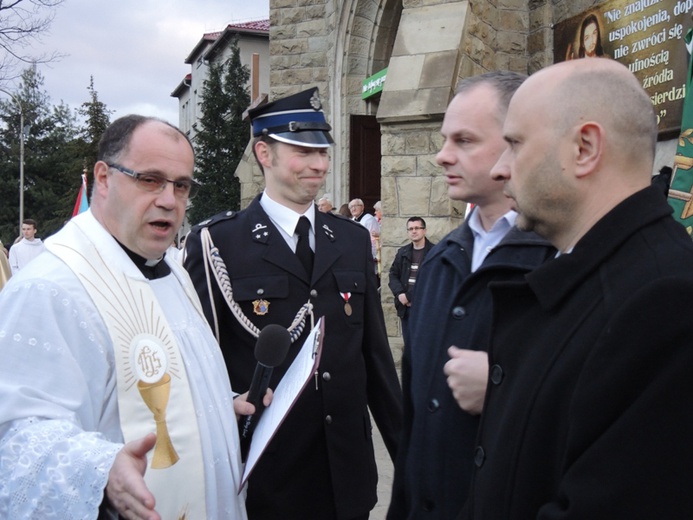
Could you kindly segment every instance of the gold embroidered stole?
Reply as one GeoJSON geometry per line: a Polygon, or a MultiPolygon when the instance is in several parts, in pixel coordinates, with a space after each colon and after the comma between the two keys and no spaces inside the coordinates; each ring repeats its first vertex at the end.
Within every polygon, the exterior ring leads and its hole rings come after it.
{"type": "MultiPolygon", "coordinates": [[[[206,519],[205,480],[202,449],[197,419],[184,363],[175,337],[147,280],[127,268],[122,270],[117,267],[119,263],[131,261],[89,212],[73,219],[46,244],[49,250],[64,261],[76,275],[92,299],[107,327],[113,343],[117,371],[118,401],[121,429],[126,442],[138,439],[153,431],[157,434],[156,447],[149,453],[145,481],[156,498],[156,509],[164,520],[206,519]],[[115,256],[108,255],[88,237],[96,237],[99,241],[110,240],[118,251],[111,250],[115,256]]],[[[186,295],[201,313],[196,298],[191,298],[190,288],[186,288],[186,295]]]]}

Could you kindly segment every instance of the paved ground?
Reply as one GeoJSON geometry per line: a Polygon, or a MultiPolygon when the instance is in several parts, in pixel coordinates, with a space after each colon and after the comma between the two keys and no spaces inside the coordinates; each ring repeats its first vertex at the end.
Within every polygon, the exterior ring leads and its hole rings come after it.
{"type": "Polygon", "coordinates": [[[370,516],[370,520],[384,520],[390,502],[393,473],[392,463],[383,442],[377,427],[373,426],[376,461],[378,466],[379,475],[378,488],[378,502],[372,511],[370,516]]]}

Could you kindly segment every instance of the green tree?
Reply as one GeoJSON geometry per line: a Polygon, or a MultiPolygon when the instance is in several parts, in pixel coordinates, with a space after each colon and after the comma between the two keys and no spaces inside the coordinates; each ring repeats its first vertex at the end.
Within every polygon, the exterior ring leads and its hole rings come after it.
{"type": "Polygon", "coordinates": [[[33,202],[24,211],[28,218],[33,214],[41,227],[42,236],[47,236],[59,230],[71,216],[80,186],[83,163],[81,151],[85,146],[80,136],[81,131],[74,111],[62,102],[60,105],[51,107],[51,113],[46,119],[49,127],[37,137],[35,145],[34,166],[35,174],[38,180],[28,198],[33,202]],[[28,215],[27,210],[35,212],[28,215]]]}
{"type": "Polygon", "coordinates": [[[37,219],[40,237],[45,237],[55,232],[70,218],[81,180],[81,158],[78,151],[80,129],[74,112],[66,104],[51,106],[49,96],[43,89],[43,76],[32,66],[21,74],[22,81],[13,100],[0,102],[0,121],[3,127],[0,131],[0,196],[4,203],[0,210],[0,237],[5,242],[11,243],[18,234],[19,206],[19,177],[18,173],[20,130],[20,115],[19,104],[24,115],[25,156],[24,161],[24,217],[37,219]]]}
{"type": "Polygon", "coordinates": [[[110,116],[113,112],[108,110],[106,104],[99,100],[97,91],[95,90],[93,76],[90,76],[90,84],[88,88],[90,99],[89,101],[82,103],[81,107],[77,110],[79,114],[85,118],[86,125],[82,132],[82,137],[84,141],[83,160],[84,168],[89,172],[93,172],[93,167],[96,161],[98,152],[98,144],[103,133],[110,123],[110,116]]]}
{"type": "Polygon", "coordinates": [[[0,157],[0,178],[2,178],[0,196],[5,203],[0,224],[0,237],[11,244],[14,239],[19,233],[18,221],[19,217],[19,177],[20,145],[22,133],[24,142],[24,217],[30,217],[27,208],[29,187],[35,183],[33,171],[29,166],[27,159],[33,150],[34,136],[41,131],[43,124],[36,124],[45,118],[48,113],[46,100],[47,96],[41,89],[43,79],[34,66],[22,71],[20,85],[14,92],[11,99],[0,101],[0,120],[5,125],[0,131],[1,150],[0,157]],[[24,127],[20,128],[20,122],[23,114],[24,127]]]}
{"type": "Polygon", "coordinates": [[[247,84],[250,76],[248,68],[241,63],[238,42],[235,40],[230,43],[230,56],[225,62],[210,65],[208,78],[204,83],[201,106],[200,132],[195,136],[196,160],[196,179],[202,183],[201,191],[193,201],[188,215],[191,222],[196,223],[211,215],[227,209],[237,210],[240,206],[240,184],[235,172],[248,142],[248,126],[241,118],[251,102],[247,84]]]}

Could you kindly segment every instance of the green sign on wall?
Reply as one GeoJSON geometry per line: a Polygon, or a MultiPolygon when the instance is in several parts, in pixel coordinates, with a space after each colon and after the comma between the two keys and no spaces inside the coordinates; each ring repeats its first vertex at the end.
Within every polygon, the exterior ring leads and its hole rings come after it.
{"type": "Polygon", "coordinates": [[[368,78],[363,80],[362,93],[362,99],[366,99],[382,91],[384,84],[386,78],[387,68],[386,68],[368,78]]]}

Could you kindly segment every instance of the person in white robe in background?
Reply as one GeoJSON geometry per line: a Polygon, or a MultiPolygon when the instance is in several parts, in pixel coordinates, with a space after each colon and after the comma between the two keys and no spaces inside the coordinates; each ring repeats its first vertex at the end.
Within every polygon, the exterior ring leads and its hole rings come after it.
{"type": "MultiPolygon", "coordinates": [[[[47,241],[48,251],[9,281],[0,296],[0,518],[45,519],[117,518],[158,520],[157,504],[167,497],[153,495],[144,480],[148,454],[158,439],[153,433],[124,444],[119,405],[116,350],[103,313],[86,290],[81,274],[54,252],[51,243],[67,245],[85,256],[85,262],[107,267],[103,279],[124,277],[149,286],[178,345],[187,376],[194,409],[188,420],[197,422],[201,449],[207,519],[246,519],[244,493],[239,494],[241,464],[235,413],[252,414],[255,408],[242,397],[234,399],[221,352],[199,308],[186,272],[175,262],[163,257],[183,219],[188,196],[196,189],[192,179],[194,155],[189,141],[177,128],[157,119],[127,115],[110,125],[100,143],[90,210],[72,219],[60,232],[47,241]],[[84,251],[96,251],[103,264],[98,263],[84,251]]],[[[106,284],[98,290],[109,291],[114,288],[106,284]]]]}
{"type": "Polygon", "coordinates": [[[12,274],[15,274],[28,265],[28,263],[39,255],[45,249],[45,245],[40,238],[36,237],[37,227],[36,221],[32,219],[24,219],[21,226],[21,239],[17,241],[11,248],[9,254],[9,262],[12,274]]]}

